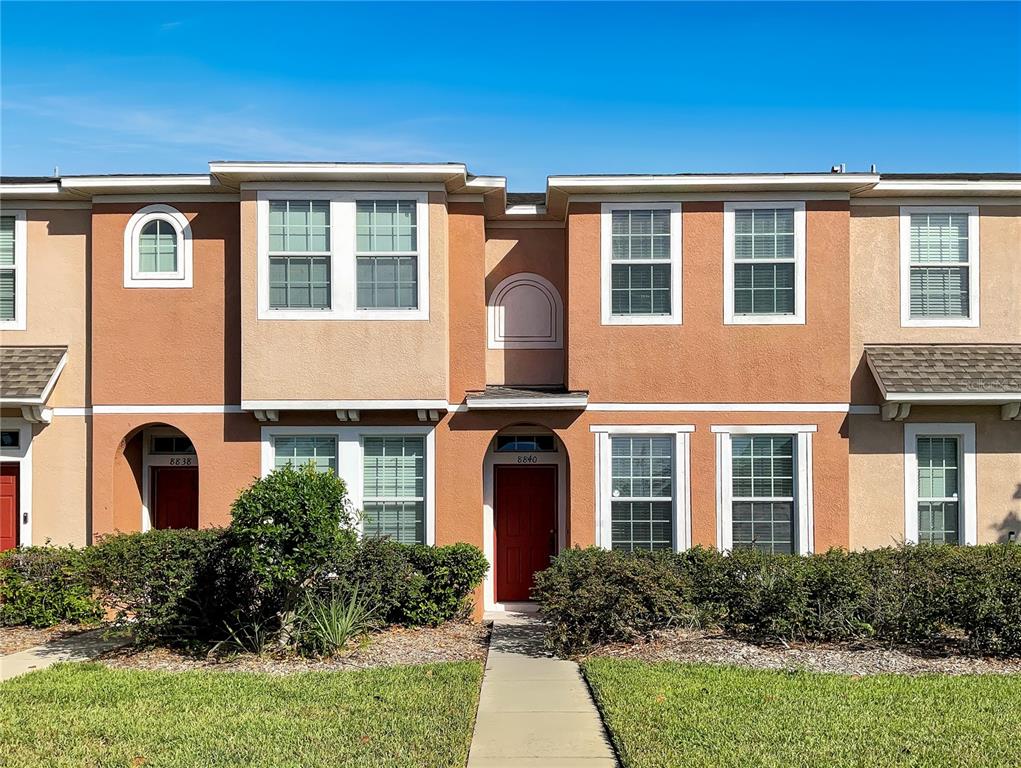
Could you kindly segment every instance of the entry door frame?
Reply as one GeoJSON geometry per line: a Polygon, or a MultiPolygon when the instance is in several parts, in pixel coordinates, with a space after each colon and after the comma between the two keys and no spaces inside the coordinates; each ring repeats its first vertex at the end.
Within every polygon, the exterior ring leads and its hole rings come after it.
{"type": "Polygon", "coordinates": [[[19,448],[0,449],[0,461],[19,464],[18,494],[19,535],[18,540],[20,546],[29,546],[33,545],[32,534],[33,511],[32,506],[32,447],[33,429],[31,423],[21,418],[3,418],[1,427],[6,430],[17,430],[19,434],[19,448]]]}
{"type": "MultiPolygon", "coordinates": [[[[484,460],[483,507],[483,532],[484,552],[490,567],[483,582],[484,611],[506,611],[530,606],[534,603],[497,603],[495,597],[495,470],[495,465],[554,466],[557,470],[557,505],[556,512],[557,534],[557,546],[555,554],[562,552],[567,547],[566,524],[567,492],[567,456],[562,442],[556,437],[556,452],[518,453],[499,453],[495,451],[495,439],[491,441],[484,460]],[[536,457],[534,462],[529,459],[521,461],[521,457],[536,457]]],[[[529,433],[544,432],[544,430],[523,430],[529,433]]],[[[504,430],[500,434],[508,434],[511,430],[504,430]]]]}
{"type": "MultiPolygon", "coordinates": [[[[151,436],[170,436],[187,435],[182,430],[166,427],[153,427],[144,429],[142,433],[143,446],[142,455],[142,481],[141,532],[147,532],[153,528],[153,521],[152,509],[154,504],[152,482],[152,468],[157,467],[165,467],[169,466],[184,468],[194,467],[197,471],[199,467],[197,452],[188,454],[151,454],[151,436]]],[[[201,475],[199,480],[201,484],[201,475]]]]}

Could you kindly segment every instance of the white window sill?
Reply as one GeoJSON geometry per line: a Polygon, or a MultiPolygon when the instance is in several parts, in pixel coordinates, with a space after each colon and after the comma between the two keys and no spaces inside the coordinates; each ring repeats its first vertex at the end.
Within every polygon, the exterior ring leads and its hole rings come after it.
{"type": "Polygon", "coordinates": [[[328,321],[428,321],[429,315],[427,310],[357,310],[344,312],[330,309],[317,310],[301,309],[264,309],[259,311],[258,320],[305,321],[311,320],[328,321]]]}
{"type": "Polygon", "coordinates": [[[725,325],[806,325],[805,317],[796,315],[736,315],[725,318],[725,325]]]}
{"type": "Polygon", "coordinates": [[[925,318],[910,318],[902,320],[901,327],[944,328],[979,327],[980,324],[978,318],[966,317],[956,318],[934,317],[927,317],[925,318]]]}
{"type": "Polygon", "coordinates": [[[661,326],[682,325],[681,317],[673,315],[651,315],[647,316],[635,315],[625,315],[615,316],[611,315],[601,323],[605,326],[629,326],[633,325],[652,326],[661,326]]]}

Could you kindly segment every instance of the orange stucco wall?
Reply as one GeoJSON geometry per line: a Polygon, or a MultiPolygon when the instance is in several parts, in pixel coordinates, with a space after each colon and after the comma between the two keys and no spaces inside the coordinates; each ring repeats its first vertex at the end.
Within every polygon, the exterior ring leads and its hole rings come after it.
{"type": "Polygon", "coordinates": [[[92,383],[94,404],[236,404],[240,402],[240,339],[238,203],[176,203],[172,204],[189,220],[193,235],[193,287],[179,289],[125,288],[123,284],[124,254],[124,232],[130,216],[148,203],[116,204],[96,203],[92,223],[92,295],[93,299],[92,346],[92,383]]]}
{"type": "Polygon", "coordinates": [[[589,389],[591,402],[848,402],[847,350],[849,345],[848,254],[848,203],[844,201],[809,201],[806,205],[806,325],[723,325],[723,202],[683,202],[683,324],[679,326],[602,326],[600,318],[600,207],[598,203],[572,204],[568,219],[568,313],[570,332],[568,351],[568,389],[589,389]],[[613,350],[614,366],[606,365],[608,350],[613,350]]]}
{"type": "Polygon", "coordinates": [[[450,352],[448,402],[458,403],[463,400],[467,391],[480,390],[485,386],[485,360],[486,332],[484,258],[486,238],[482,203],[453,203],[449,205],[448,222],[450,243],[449,268],[452,278],[448,283],[449,316],[448,347],[450,352]]]}

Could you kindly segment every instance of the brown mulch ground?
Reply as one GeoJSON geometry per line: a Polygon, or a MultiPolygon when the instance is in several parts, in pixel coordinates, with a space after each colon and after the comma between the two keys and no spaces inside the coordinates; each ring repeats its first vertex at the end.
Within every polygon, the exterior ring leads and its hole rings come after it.
{"type": "Polygon", "coordinates": [[[671,661],[691,663],[727,664],[757,669],[796,670],[862,675],[893,673],[902,674],[1021,674],[1021,658],[1007,659],[965,656],[954,654],[941,655],[875,645],[792,644],[788,645],[759,645],[731,638],[718,633],[678,629],[661,632],[648,642],[610,645],[595,651],[591,656],[637,659],[647,661],[671,661]]]}
{"type": "Polygon", "coordinates": [[[307,658],[288,653],[242,654],[220,657],[192,655],[166,648],[141,648],[125,647],[105,653],[98,661],[112,668],[173,671],[199,670],[283,674],[308,671],[336,671],[385,666],[425,664],[438,662],[485,659],[489,643],[490,627],[481,623],[449,622],[436,628],[391,628],[370,635],[358,646],[343,654],[327,658],[307,658]]]}
{"type": "Polygon", "coordinates": [[[73,636],[89,629],[76,625],[59,625],[51,628],[39,629],[24,626],[0,627],[0,656],[14,653],[55,640],[73,636]]]}

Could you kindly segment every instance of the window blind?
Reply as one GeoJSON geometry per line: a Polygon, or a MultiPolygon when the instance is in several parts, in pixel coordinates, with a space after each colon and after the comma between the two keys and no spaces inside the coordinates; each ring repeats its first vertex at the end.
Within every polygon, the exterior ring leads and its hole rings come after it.
{"type": "Polygon", "coordinates": [[[611,441],[611,528],[612,548],[629,551],[640,549],[673,549],[673,438],[666,436],[612,436],[611,441]]]}
{"type": "Polygon", "coordinates": [[[425,543],[425,439],[421,436],[387,436],[383,437],[364,437],[363,442],[363,531],[366,536],[387,537],[405,543],[425,543]]]}

